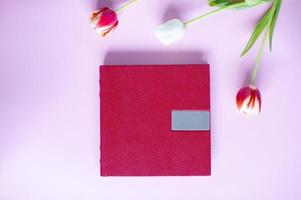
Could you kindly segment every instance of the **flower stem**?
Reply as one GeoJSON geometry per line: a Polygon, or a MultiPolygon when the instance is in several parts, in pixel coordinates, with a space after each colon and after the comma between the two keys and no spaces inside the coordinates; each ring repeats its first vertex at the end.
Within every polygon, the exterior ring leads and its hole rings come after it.
{"type": "Polygon", "coordinates": [[[257,54],[255,66],[252,73],[252,77],[250,83],[251,86],[253,86],[256,78],[260,63],[261,59],[262,59],[264,47],[269,34],[269,27],[270,26],[266,27],[265,31],[261,44],[258,54],[257,54]]]}
{"type": "MultiPolygon", "coordinates": [[[[272,21],[273,16],[274,15],[270,16],[267,24],[265,30],[264,34],[259,51],[256,58],[256,62],[253,70],[251,79],[250,84],[252,86],[253,86],[256,78],[259,67],[263,54],[264,47],[267,40],[269,34],[272,21]]],[[[275,1],[277,1],[278,0],[274,0],[272,9],[276,9],[275,6],[275,1]]]]}
{"type": "Polygon", "coordinates": [[[137,2],[139,0],[130,0],[121,7],[116,10],[116,13],[119,13],[125,9],[133,3],[137,2]]]}
{"type": "Polygon", "coordinates": [[[212,14],[217,13],[226,9],[233,8],[240,5],[244,3],[243,1],[242,3],[238,3],[232,4],[222,7],[219,8],[211,11],[207,13],[194,18],[185,22],[184,23],[185,26],[189,25],[200,20],[201,19],[206,18],[206,17],[211,15],[212,14]]]}
{"type": "Polygon", "coordinates": [[[184,23],[185,26],[189,25],[200,20],[201,19],[206,17],[212,14],[216,13],[225,9],[227,7],[221,7],[223,8],[219,8],[209,12],[203,15],[201,15],[185,22],[184,23]]]}

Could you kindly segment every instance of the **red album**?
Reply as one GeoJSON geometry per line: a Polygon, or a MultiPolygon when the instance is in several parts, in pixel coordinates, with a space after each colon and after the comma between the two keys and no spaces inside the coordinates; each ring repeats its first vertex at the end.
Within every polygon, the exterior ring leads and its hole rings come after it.
{"type": "Polygon", "coordinates": [[[211,171],[210,142],[210,87],[209,64],[197,64],[195,65],[147,65],[119,66],[106,65],[100,67],[100,102],[101,176],[187,176],[210,175],[211,171]]]}

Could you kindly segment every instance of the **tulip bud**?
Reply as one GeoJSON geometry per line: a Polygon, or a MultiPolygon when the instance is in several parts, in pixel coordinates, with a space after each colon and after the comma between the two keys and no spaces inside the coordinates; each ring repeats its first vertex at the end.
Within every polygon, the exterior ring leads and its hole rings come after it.
{"type": "Polygon", "coordinates": [[[254,114],[258,115],[260,113],[261,107],[261,96],[259,90],[253,86],[248,86],[240,89],[237,94],[236,99],[237,108],[238,108],[240,112],[242,112],[246,114],[254,114]]]}
{"type": "Polygon", "coordinates": [[[184,37],[185,31],[185,26],[183,22],[181,20],[177,19],[173,19],[168,21],[163,24],[159,25],[156,30],[156,35],[160,42],[166,45],[171,45],[169,44],[175,43],[179,41],[184,37]]]}
{"type": "Polygon", "coordinates": [[[118,24],[118,20],[116,12],[107,7],[105,7],[92,13],[90,19],[91,25],[96,31],[98,33],[103,37],[105,37],[108,33],[112,31],[116,28],[118,24]]]}

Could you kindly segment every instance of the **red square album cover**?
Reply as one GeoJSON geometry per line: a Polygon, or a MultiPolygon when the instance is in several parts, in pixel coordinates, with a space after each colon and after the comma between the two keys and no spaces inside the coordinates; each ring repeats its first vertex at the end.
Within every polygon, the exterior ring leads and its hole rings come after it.
{"type": "Polygon", "coordinates": [[[210,175],[211,171],[210,142],[210,87],[209,64],[197,64],[195,65],[157,65],[153,66],[147,65],[119,66],[106,65],[100,67],[100,124],[101,176],[179,176],[210,175]]]}

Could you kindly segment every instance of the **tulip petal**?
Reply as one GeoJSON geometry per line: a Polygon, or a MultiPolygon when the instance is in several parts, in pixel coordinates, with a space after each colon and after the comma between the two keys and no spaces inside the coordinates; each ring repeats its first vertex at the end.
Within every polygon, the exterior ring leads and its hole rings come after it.
{"type": "Polygon", "coordinates": [[[240,112],[242,112],[246,114],[254,114],[258,115],[260,113],[261,109],[261,97],[260,93],[258,89],[252,86],[249,86],[241,88],[237,94],[236,99],[237,108],[238,108],[240,112]]]}
{"type": "Polygon", "coordinates": [[[100,16],[98,21],[97,26],[106,26],[110,25],[115,24],[115,23],[117,20],[117,16],[115,12],[115,11],[112,10],[108,8],[104,8],[101,12],[101,15],[98,16],[100,16]]]}
{"type": "Polygon", "coordinates": [[[93,22],[101,11],[101,9],[100,9],[98,10],[97,10],[93,12],[92,13],[90,17],[90,21],[93,22]]]}
{"type": "Polygon", "coordinates": [[[96,32],[102,36],[103,37],[107,36],[107,34],[114,30],[117,26],[118,24],[118,23],[117,21],[114,25],[108,26],[102,26],[98,28],[96,28],[96,32]]]}
{"type": "Polygon", "coordinates": [[[105,36],[116,28],[118,24],[118,20],[116,12],[107,7],[105,7],[93,12],[90,17],[91,25],[96,31],[99,34],[104,37],[105,36]]]}
{"type": "Polygon", "coordinates": [[[238,93],[237,94],[236,99],[237,107],[239,108],[243,106],[246,102],[246,99],[249,99],[251,94],[250,95],[251,91],[249,87],[245,87],[241,89],[240,89],[238,93]]]}

